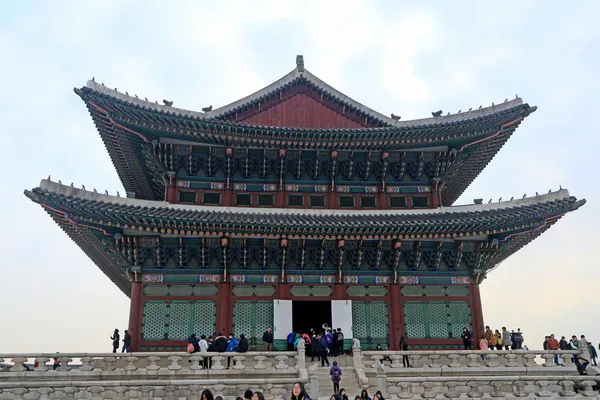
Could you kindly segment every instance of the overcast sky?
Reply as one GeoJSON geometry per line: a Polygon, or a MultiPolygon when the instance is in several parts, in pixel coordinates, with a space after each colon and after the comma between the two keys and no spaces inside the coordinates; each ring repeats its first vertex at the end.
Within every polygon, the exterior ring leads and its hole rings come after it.
{"type": "Polygon", "coordinates": [[[111,87],[154,100],[172,99],[178,107],[197,110],[209,105],[221,106],[258,90],[295,68],[295,55],[303,53],[307,69],[342,92],[384,114],[397,113],[405,119],[428,117],[434,109],[454,112],[518,96],[540,109],[526,120],[456,204],[471,203],[473,198],[509,198],[568,187],[572,195],[589,200],[583,208],[569,215],[490,274],[481,286],[485,323],[495,327],[521,328],[529,348],[541,348],[544,334],[570,335],[583,333],[597,345],[600,340],[599,294],[600,270],[597,256],[599,217],[598,160],[599,134],[595,118],[600,109],[600,1],[395,2],[278,0],[245,2],[105,1],[12,2],[3,4],[0,14],[0,146],[2,150],[0,295],[1,353],[47,351],[111,351],[110,334],[114,328],[127,329],[129,301],[39,207],[24,196],[22,190],[32,188],[51,173],[53,179],[115,193],[124,190],[84,104],[71,90],[84,85],[92,76],[111,87]]]}

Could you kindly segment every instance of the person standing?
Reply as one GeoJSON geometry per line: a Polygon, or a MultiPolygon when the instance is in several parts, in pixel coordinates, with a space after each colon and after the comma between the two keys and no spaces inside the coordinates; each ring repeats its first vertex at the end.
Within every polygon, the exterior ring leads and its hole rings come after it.
{"type": "MultiPolygon", "coordinates": [[[[547,346],[549,351],[556,351],[560,350],[560,343],[556,339],[554,334],[551,334],[548,340],[547,346]]],[[[555,354],[554,361],[559,366],[560,362],[558,354],[555,354]]]]}
{"type": "MultiPolygon", "coordinates": [[[[406,339],[405,336],[401,336],[399,346],[401,351],[404,352],[408,351],[408,344],[406,339]]],[[[409,359],[408,355],[404,353],[402,356],[403,364],[404,367],[406,368],[410,367],[409,363],[409,359]]]]}
{"type": "Polygon", "coordinates": [[[333,387],[334,393],[338,393],[340,388],[339,384],[341,380],[342,376],[342,371],[340,367],[338,365],[337,361],[333,361],[333,365],[330,370],[330,376],[333,383],[333,387]]]}
{"type": "Polygon", "coordinates": [[[337,349],[336,354],[339,355],[343,355],[344,351],[344,335],[341,328],[337,328],[337,349]]]}
{"type": "Polygon", "coordinates": [[[273,341],[274,339],[271,327],[268,327],[266,331],[264,333],[262,339],[265,344],[265,351],[273,351],[273,341]]]}
{"type": "MultiPolygon", "coordinates": [[[[208,352],[209,345],[206,339],[206,335],[201,335],[201,337],[198,343],[199,351],[202,355],[206,355],[208,352]]],[[[212,363],[209,361],[209,357],[203,357],[202,363],[202,367],[205,369],[210,369],[212,363]]]]}
{"type": "Polygon", "coordinates": [[[309,334],[305,333],[302,333],[301,337],[304,341],[305,345],[305,351],[306,357],[312,356],[312,340],[309,334]]]}
{"type": "Polygon", "coordinates": [[[578,347],[581,352],[581,357],[586,358],[589,356],[589,344],[585,337],[585,335],[581,335],[581,337],[578,343],[578,347]]]}
{"type": "Polygon", "coordinates": [[[124,331],[124,335],[123,344],[122,353],[128,353],[130,352],[129,348],[130,350],[131,337],[127,329],[124,331]]]}
{"type": "Polygon", "coordinates": [[[489,326],[486,326],[485,329],[484,335],[486,342],[487,340],[488,348],[493,350],[493,346],[495,346],[495,340],[493,344],[492,344],[494,336],[494,334],[492,330],[491,330],[489,326]]]}
{"type": "Polygon", "coordinates": [[[505,350],[510,350],[512,346],[511,333],[505,328],[507,327],[502,327],[502,345],[504,346],[505,350]]]}
{"type": "MultiPolygon", "coordinates": [[[[238,352],[238,342],[233,333],[230,333],[227,340],[227,345],[226,352],[238,352]]],[[[231,363],[232,357],[227,357],[227,369],[229,369],[231,365],[231,363]]]]}
{"type": "Polygon", "coordinates": [[[472,336],[471,332],[466,328],[468,327],[464,327],[461,336],[462,341],[463,339],[463,345],[465,350],[472,350],[472,336]]]}
{"type": "Polygon", "coordinates": [[[594,347],[591,343],[589,347],[590,357],[592,362],[594,366],[597,366],[597,361],[598,355],[595,347],[594,347]]]}
{"type": "Polygon", "coordinates": [[[568,341],[567,342],[565,336],[562,336],[560,341],[559,342],[559,346],[560,350],[571,350],[571,348],[568,341]]]}
{"type": "Polygon", "coordinates": [[[113,353],[117,353],[117,351],[120,345],[120,339],[119,330],[117,329],[115,329],[113,335],[110,337],[112,341],[113,345],[113,353]]]}
{"type": "Polygon", "coordinates": [[[311,358],[311,362],[314,362],[314,358],[317,357],[317,361],[320,362],[323,349],[320,341],[320,337],[319,335],[315,335],[312,339],[311,358]]]}
{"type": "Polygon", "coordinates": [[[334,355],[333,335],[331,330],[332,329],[328,330],[325,336],[326,346],[330,355],[334,356],[334,355]]]}
{"type": "Polygon", "coordinates": [[[237,348],[238,346],[237,352],[242,353],[248,352],[249,348],[249,342],[247,338],[246,338],[244,334],[240,334],[240,338],[237,348]]]}
{"type": "Polygon", "coordinates": [[[329,350],[326,338],[322,337],[320,337],[320,343],[322,348],[321,355],[321,364],[323,368],[326,364],[328,368],[330,365],[328,358],[328,354],[329,350]]]}
{"type": "Polygon", "coordinates": [[[498,350],[502,350],[502,335],[496,328],[494,336],[496,337],[496,349],[498,350]]]}
{"type": "Polygon", "coordinates": [[[294,351],[294,344],[296,333],[294,332],[292,332],[288,334],[287,339],[287,351],[294,351]]]}

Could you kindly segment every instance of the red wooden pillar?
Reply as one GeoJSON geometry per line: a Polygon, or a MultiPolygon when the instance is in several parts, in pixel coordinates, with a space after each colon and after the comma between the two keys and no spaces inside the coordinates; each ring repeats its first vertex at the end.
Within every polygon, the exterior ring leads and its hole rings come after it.
{"type": "Polygon", "coordinates": [[[142,292],[141,283],[133,280],[132,284],[130,302],[130,314],[129,318],[128,331],[131,337],[130,351],[135,352],[140,350],[141,334],[142,303],[141,305],[142,292]]]}
{"type": "Polygon", "coordinates": [[[399,342],[401,334],[402,316],[402,309],[400,306],[400,286],[391,284],[389,287],[388,299],[389,299],[388,305],[389,337],[390,342],[389,345],[391,350],[399,350],[399,342]]]}
{"type": "Polygon", "coordinates": [[[221,333],[225,335],[229,334],[233,328],[233,307],[232,294],[231,287],[229,283],[221,283],[219,286],[219,297],[220,299],[217,306],[217,316],[216,327],[217,333],[221,333]]]}
{"type": "Polygon", "coordinates": [[[471,287],[471,303],[472,325],[472,331],[473,339],[476,349],[478,346],[478,340],[483,336],[484,330],[484,325],[482,307],[481,302],[479,285],[474,283],[471,287]]]}

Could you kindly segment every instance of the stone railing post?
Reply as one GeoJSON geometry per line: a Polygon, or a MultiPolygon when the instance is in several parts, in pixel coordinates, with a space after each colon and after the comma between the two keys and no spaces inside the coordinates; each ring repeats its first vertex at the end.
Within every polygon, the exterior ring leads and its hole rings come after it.
{"type": "Polygon", "coordinates": [[[12,358],[13,365],[10,369],[11,372],[21,372],[26,371],[25,365],[23,365],[27,362],[27,358],[19,357],[16,357],[12,358]]]}
{"type": "Polygon", "coordinates": [[[564,380],[559,382],[560,385],[562,389],[559,393],[561,397],[573,397],[577,394],[574,390],[574,381],[564,380]]]}
{"type": "Polygon", "coordinates": [[[555,362],[554,363],[555,354],[551,353],[546,353],[541,355],[541,356],[544,360],[544,362],[542,365],[545,367],[553,367],[557,366],[555,362]]]}
{"type": "Polygon", "coordinates": [[[357,368],[361,369],[364,368],[363,362],[362,359],[363,359],[361,347],[360,342],[357,338],[354,338],[353,341],[352,351],[353,353],[353,366],[356,370],[357,368]]]}
{"type": "Polygon", "coordinates": [[[526,396],[525,387],[527,386],[527,382],[525,381],[515,381],[513,385],[514,387],[514,391],[513,393],[515,397],[524,397],[526,396]]]}
{"type": "Polygon", "coordinates": [[[483,359],[482,361],[481,355],[472,353],[467,355],[468,362],[467,365],[468,367],[475,368],[483,367],[483,359]]]}
{"type": "MultiPolygon", "coordinates": [[[[102,370],[105,371],[115,371],[116,367],[115,368],[116,357],[111,356],[109,357],[105,357],[104,360],[104,366],[102,370]]],[[[158,361],[158,359],[160,358],[156,357],[158,361]]],[[[60,362],[60,357],[59,360],[60,362]]]]}
{"type": "Polygon", "coordinates": [[[73,361],[69,356],[59,356],[57,358],[60,363],[59,367],[56,369],[59,371],[70,371],[71,369],[69,363],[73,361]]]}
{"type": "Polygon", "coordinates": [[[246,368],[243,362],[247,359],[246,358],[245,356],[234,356],[233,358],[234,364],[232,368],[235,370],[242,370],[246,368]]]}
{"type": "Polygon", "coordinates": [[[435,391],[436,383],[432,382],[423,382],[419,385],[424,388],[423,389],[424,391],[421,395],[422,398],[426,398],[433,399],[437,397],[437,393],[435,391]]]}
{"type": "MultiPolygon", "coordinates": [[[[388,397],[387,382],[387,375],[384,367],[381,361],[379,360],[374,360],[374,366],[376,373],[376,386],[382,390],[384,397],[388,397]]],[[[374,355],[372,358],[375,357],[374,355]]]]}
{"type": "Polygon", "coordinates": [[[24,399],[24,395],[30,392],[29,391],[29,390],[25,388],[13,388],[15,389],[8,389],[7,392],[7,394],[9,390],[12,394],[14,399],[24,399]]]}
{"type": "Polygon", "coordinates": [[[503,390],[504,385],[505,386],[511,386],[511,390],[512,388],[512,384],[511,382],[499,381],[493,381],[491,382],[492,390],[491,397],[496,398],[505,398],[506,394],[503,390]]]}
{"type": "Polygon", "coordinates": [[[410,364],[410,368],[416,368],[420,367],[419,362],[419,361],[422,357],[422,355],[413,353],[409,355],[410,364]]]}
{"type": "Polygon", "coordinates": [[[41,387],[37,389],[37,390],[40,395],[39,399],[42,400],[49,400],[50,398],[50,394],[54,392],[55,391],[53,388],[47,387],[41,387]]]}
{"type": "Polygon", "coordinates": [[[479,390],[481,389],[479,388],[486,384],[486,382],[472,381],[468,383],[469,390],[468,397],[471,398],[479,398],[483,397],[483,392],[479,390]]]}
{"type": "Polygon", "coordinates": [[[310,384],[310,398],[313,399],[318,399],[319,397],[319,381],[318,368],[318,364],[314,364],[308,369],[308,373],[310,384]]]}
{"type": "Polygon", "coordinates": [[[94,360],[92,357],[87,356],[81,358],[81,364],[80,371],[90,371],[94,370],[94,368],[93,364],[94,360]]]}
{"type": "Polygon", "coordinates": [[[222,363],[225,359],[225,357],[223,356],[215,356],[211,358],[213,362],[212,365],[212,369],[215,370],[222,370],[225,368],[222,363]]]}
{"type": "Polygon", "coordinates": [[[573,367],[574,365],[573,359],[573,355],[568,353],[563,353],[565,354],[561,354],[561,358],[563,361],[564,362],[560,365],[563,367],[573,367]]]}
{"type": "Polygon", "coordinates": [[[404,399],[411,399],[413,398],[413,394],[411,392],[411,384],[408,382],[401,382],[397,385],[400,387],[400,392],[398,395],[399,398],[404,399]]]}
{"type": "Polygon", "coordinates": [[[548,386],[550,385],[550,381],[536,381],[535,383],[538,388],[537,392],[536,390],[536,395],[539,397],[552,397],[552,392],[548,390],[548,386]]]}
{"type": "Polygon", "coordinates": [[[156,374],[160,368],[160,367],[157,363],[160,359],[159,357],[155,356],[150,356],[146,359],[148,363],[148,364],[145,369],[149,372],[156,374]]]}
{"type": "MultiPolygon", "coordinates": [[[[523,365],[527,367],[536,367],[540,366],[535,362],[537,355],[532,353],[527,353],[522,355],[523,361],[523,365]]],[[[541,356],[544,357],[544,355],[541,356]]]]}
{"type": "Polygon", "coordinates": [[[137,360],[138,362],[138,357],[131,356],[127,356],[126,358],[125,356],[125,362],[126,360],[127,364],[124,369],[127,371],[132,372],[137,370],[138,368],[136,364],[137,360]]]}
{"type": "Polygon", "coordinates": [[[458,398],[462,395],[457,391],[457,387],[461,384],[459,382],[453,381],[447,381],[443,383],[446,388],[447,388],[447,392],[444,393],[444,397],[449,398],[458,398]]]}
{"type": "Polygon", "coordinates": [[[34,368],[36,372],[44,372],[49,370],[47,363],[48,362],[50,361],[48,357],[44,357],[43,356],[35,358],[35,360],[38,364],[38,366],[34,368]]]}
{"type": "Polygon", "coordinates": [[[488,367],[493,368],[500,366],[497,360],[499,356],[492,351],[489,351],[491,352],[485,354],[484,364],[488,367]]]}
{"type": "Polygon", "coordinates": [[[287,369],[288,367],[287,363],[288,357],[288,356],[283,355],[279,355],[274,357],[277,362],[276,366],[275,364],[275,369],[281,370],[282,369],[287,369]]]}
{"type": "Polygon", "coordinates": [[[460,362],[460,355],[456,353],[450,353],[452,354],[448,354],[447,357],[449,361],[448,367],[453,368],[459,368],[463,366],[460,362]]]}
{"type": "Polygon", "coordinates": [[[181,356],[172,356],[168,357],[170,364],[167,368],[171,371],[178,371],[182,368],[179,362],[183,359],[182,358],[181,356]]]}
{"type": "Polygon", "coordinates": [[[441,363],[440,358],[442,357],[438,354],[430,354],[428,357],[430,361],[429,363],[429,367],[434,368],[439,368],[441,367],[441,363]]]}
{"type": "Polygon", "coordinates": [[[598,391],[597,393],[593,388],[596,384],[596,382],[592,380],[586,380],[579,383],[583,386],[583,390],[579,392],[584,396],[587,397],[593,397],[598,395],[598,391]]]}
{"type": "Polygon", "coordinates": [[[197,354],[199,353],[193,353],[189,358],[190,366],[190,370],[194,371],[203,369],[202,368],[201,363],[203,361],[203,357],[199,355],[197,354]]]}
{"type": "Polygon", "coordinates": [[[301,370],[306,368],[306,352],[304,340],[302,340],[298,343],[297,356],[297,366],[298,370],[301,370]]]}

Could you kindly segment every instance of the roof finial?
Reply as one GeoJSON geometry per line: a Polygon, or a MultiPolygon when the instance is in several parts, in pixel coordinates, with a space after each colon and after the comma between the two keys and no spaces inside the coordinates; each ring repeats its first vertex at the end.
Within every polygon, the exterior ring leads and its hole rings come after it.
{"type": "Polygon", "coordinates": [[[297,55],[296,59],[296,63],[298,72],[303,72],[305,71],[304,66],[304,62],[303,55],[297,55]]]}

